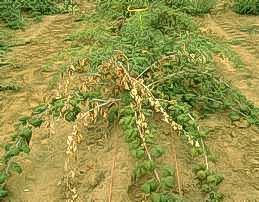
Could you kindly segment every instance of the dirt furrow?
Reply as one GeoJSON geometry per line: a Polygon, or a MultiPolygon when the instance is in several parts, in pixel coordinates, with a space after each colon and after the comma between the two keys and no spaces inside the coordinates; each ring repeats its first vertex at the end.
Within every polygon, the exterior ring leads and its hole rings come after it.
{"type": "Polygon", "coordinates": [[[124,140],[122,131],[116,127],[112,131],[107,133],[104,128],[101,130],[91,130],[84,134],[85,140],[80,146],[80,164],[79,168],[81,175],[79,178],[79,194],[80,198],[79,201],[109,201],[108,199],[113,199],[110,201],[123,202],[131,201],[127,192],[131,182],[131,177],[133,170],[134,163],[127,145],[124,140]]]}
{"type": "Polygon", "coordinates": [[[64,41],[65,37],[71,32],[74,25],[73,17],[69,15],[59,15],[55,16],[49,16],[43,19],[43,21],[39,24],[34,25],[24,32],[17,33],[17,38],[31,42],[22,47],[16,47],[6,55],[7,60],[11,61],[15,65],[12,67],[7,67],[0,70],[0,78],[2,83],[16,83],[22,87],[18,92],[1,92],[0,96],[2,101],[1,106],[1,111],[0,115],[1,119],[1,128],[0,133],[3,134],[3,131],[10,131],[10,126],[17,120],[13,118],[22,114],[27,113],[31,110],[31,108],[42,101],[42,95],[46,92],[48,85],[53,73],[58,72],[61,66],[52,66],[51,72],[44,72],[44,65],[48,63],[50,60],[57,61],[57,57],[60,52],[69,45],[69,44],[64,41]],[[57,26],[59,29],[58,33],[52,33],[52,29],[57,29],[57,26]]]}
{"type": "MultiPolygon", "coordinates": [[[[1,101],[0,108],[1,109],[0,116],[0,128],[1,140],[8,138],[13,130],[13,125],[21,115],[30,115],[32,108],[41,103],[44,96],[48,90],[49,81],[53,78],[53,75],[60,71],[61,64],[65,64],[69,61],[62,61],[58,56],[63,50],[69,47],[69,42],[65,42],[65,38],[72,32],[76,24],[74,16],[70,15],[45,16],[40,24],[34,24],[27,30],[18,32],[16,36],[18,40],[26,42],[24,46],[14,47],[11,52],[5,55],[6,60],[13,65],[0,69],[0,78],[2,83],[18,83],[22,88],[18,91],[11,92],[6,91],[0,92],[0,97],[1,101]],[[50,63],[53,63],[48,71],[43,68],[50,63]]],[[[31,151],[29,155],[22,156],[19,161],[23,167],[24,171],[21,176],[13,176],[9,182],[8,187],[10,194],[7,200],[15,202],[32,202],[37,201],[41,202],[50,201],[64,201],[63,194],[58,185],[63,175],[66,141],[66,137],[71,131],[65,129],[65,127],[60,127],[59,131],[56,135],[49,137],[48,132],[43,130],[35,132],[31,141],[31,151]]]]}
{"type": "MultiPolygon", "coordinates": [[[[250,17],[243,18],[232,13],[228,13],[221,16],[211,16],[205,19],[205,24],[213,33],[227,41],[232,41],[237,39],[242,39],[241,41],[239,40],[238,44],[232,45],[232,49],[240,56],[245,65],[244,69],[237,69],[229,62],[225,60],[220,59],[217,57],[215,58],[217,63],[218,71],[222,76],[231,82],[234,87],[238,89],[251,101],[256,105],[259,106],[259,90],[257,86],[259,85],[259,79],[258,75],[259,69],[258,45],[255,44],[253,40],[252,42],[249,34],[240,32],[240,28],[252,22],[254,23],[259,23],[258,18],[250,17]]],[[[259,40],[259,36],[258,34],[253,37],[259,40]]]]}
{"type": "Polygon", "coordinates": [[[245,201],[256,201],[259,197],[259,160],[258,162],[259,155],[257,151],[258,149],[258,135],[259,131],[257,127],[253,126],[250,127],[243,125],[236,126],[231,124],[226,118],[218,117],[215,115],[202,122],[201,125],[211,130],[211,135],[206,143],[210,149],[211,153],[218,159],[215,164],[211,163],[210,167],[222,173],[225,179],[220,187],[220,191],[225,194],[224,201],[228,202],[245,201]]]}

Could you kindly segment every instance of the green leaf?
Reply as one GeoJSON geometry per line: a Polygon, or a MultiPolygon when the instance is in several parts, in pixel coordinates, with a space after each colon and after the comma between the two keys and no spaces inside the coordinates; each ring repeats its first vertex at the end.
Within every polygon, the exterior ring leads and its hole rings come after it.
{"type": "Polygon", "coordinates": [[[133,119],[133,117],[131,116],[125,116],[127,117],[123,117],[120,121],[121,124],[123,125],[130,126],[130,124],[133,119]]]}
{"type": "Polygon", "coordinates": [[[132,136],[130,135],[134,132],[134,128],[130,128],[128,129],[124,132],[126,136],[132,136]]]}
{"type": "Polygon", "coordinates": [[[168,198],[165,194],[161,194],[161,198],[160,201],[163,202],[170,202],[168,198]]]}
{"type": "Polygon", "coordinates": [[[240,109],[242,112],[247,114],[249,111],[249,107],[247,105],[243,104],[241,106],[240,104],[240,109]]]}
{"type": "Polygon", "coordinates": [[[111,107],[109,110],[108,116],[108,120],[110,124],[112,123],[117,119],[118,115],[118,107],[111,107]]]}
{"type": "Polygon", "coordinates": [[[15,141],[18,136],[18,134],[19,133],[15,132],[11,135],[12,141],[15,141]]]}
{"type": "Polygon", "coordinates": [[[0,188],[0,198],[3,198],[7,196],[8,192],[9,191],[7,191],[2,188],[0,188]]]}
{"type": "Polygon", "coordinates": [[[16,147],[11,147],[8,152],[7,151],[4,157],[5,161],[9,161],[9,159],[13,157],[18,155],[20,152],[20,150],[16,147]]]}
{"type": "Polygon", "coordinates": [[[19,130],[19,136],[25,139],[27,143],[28,144],[29,144],[32,136],[32,132],[31,128],[30,128],[26,127],[28,128],[23,128],[19,130]]]}
{"type": "Polygon", "coordinates": [[[4,172],[0,172],[0,184],[3,184],[7,178],[7,176],[4,172]]]}
{"type": "Polygon", "coordinates": [[[15,162],[11,162],[10,167],[11,170],[18,173],[19,174],[23,173],[22,172],[22,169],[20,165],[19,164],[15,162]]]}
{"type": "Polygon", "coordinates": [[[20,117],[19,120],[22,124],[22,125],[26,125],[28,121],[30,118],[29,116],[22,116],[24,117],[20,117]]]}
{"type": "Polygon", "coordinates": [[[34,115],[44,113],[42,112],[46,111],[47,107],[47,105],[43,104],[41,105],[40,105],[34,108],[32,114],[34,115]]]}
{"type": "Polygon", "coordinates": [[[169,189],[173,188],[175,184],[175,180],[173,176],[169,176],[161,178],[161,185],[163,189],[169,189]]]}
{"type": "Polygon", "coordinates": [[[144,169],[143,165],[137,165],[136,169],[134,170],[134,174],[136,177],[137,178],[138,178],[146,174],[147,172],[145,168],[144,169]]]}
{"type": "Polygon", "coordinates": [[[145,193],[147,194],[151,193],[151,187],[150,183],[147,182],[141,186],[141,190],[145,193]]]}
{"type": "Polygon", "coordinates": [[[210,193],[208,192],[212,191],[212,189],[213,187],[208,184],[203,184],[201,187],[201,191],[206,193],[210,193]]]}
{"type": "Polygon", "coordinates": [[[235,112],[231,112],[230,111],[229,116],[232,121],[237,121],[241,118],[240,117],[239,113],[235,112]]]}
{"type": "Polygon", "coordinates": [[[203,180],[206,179],[207,175],[207,172],[203,170],[201,170],[197,172],[197,177],[199,180],[203,180]]]}
{"type": "Polygon", "coordinates": [[[182,123],[187,122],[189,121],[187,120],[191,119],[185,114],[179,114],[181,115],[177,116],[177,121],[182,124],[182,123]]]}
{"type": "Polygon", "coordinates": [[[232,101],[228,100],[224,100],[224,102],[223,103],[226,108],[228,108],[232,106],[233,105],[232,101]]]}
{"type": "Polygon", "coordinates": [[[133,151],[131,152],[134,157],[138,159],[141,159],[144,155],[145,153],[143,149],[141,148],[139,148],[135,150],[131,150],[133,151]]]}
{"type": "Polygon", "coordinates": [[[56,117],[60,115],[60,112],[61,110],[64,106],[65,105],[64,100],[60,99],[56,100],[55,100],[51,103],[52,105],[51,110],[52,114],[56,117]]]}
{"type": "Polygon", "coordinates": [[[156,191],[156,189],[157,189],[159,185],[157,181],[155,180],[157,179],[152,179],[147,182],[150,184],[151,192],[156,191]]]}
{"type": "Polygon", "coordinates": [[[208,198],[210,201],[217,202],[223,201],[224,196],[225,195],[219,192],[213,191],[212,191],[210,192],[209,193],[209,197],[208,198]]]}
{"type": "Polygon", "coordinates": [[[151,195],[151,201],[154,202],[161,202],[161,195],[162,194],[153,192],[151,195]]]}
{"type": "Polygon", "coordinates": [[[124,133],[126,137],[126,142],[129,143],[135,140],[138,134],[137,133],[136,129],[132,128],[128,128],[130,129],[127,129],[124,133]]]}
{"type": "Polygon", "coordinates": [[[155,167],[155,163],[154,162],[149,160],[145,160],[143,164],[143,165],[147,171],[153,171],[155,167]]]}
{"type": "Polygon", "coordinates": [[[138,138],[137,137],[134,141],[130,142],[129,146],[130,148],[130,150],[135,150],[139,148],[140,144],[140,139],[138,138]]]}
{"type": "Polygon", "coordinates": [[[161,170],[161,175],[164,177],[170,176],[174,176],[174,174],[175,174],[173,169],[168,165],[164,166],[161,170]]]}
{"type": "Polygon", "coordinates": [[[193,168],[193,172],[197,174],[198,171],[202,170],[206,170],[206,166],[202,164],[196,164],[198,165],[194,165],[193,168]]]}
{"type": "Polygon", "coordinates": [[[19,144],[19,147],[20,151],[26,153],[27,155],[30,151],[30,148],[26,142],[22,142],[20,146],[19,144]]]}
{"type": "Polygon", "coordinates": [[[72,110],[68,110],[65,114],[65,117],[66,121],[70,122],[74,122],[76,120],[78,113],[79,115],[80,109],[81,108],[76,107],[72,110]]]}
{"type": "Polygon", "coordinates": [[[12,144],[8,143],[4,145],[5,151],[9,151],[12,146],[12,144]]]}
{"type": "Polygon", "coordinates": [[[33,118],[30,120],[30,124],[35,127],[40,127],[41,125],[44,121],[42,119],[38,118],[33,118]]]}
{"type": "Polygon", "coordinates": [[[155,146],[155,147],[151,149],[151,156],[156,157],[154,158],[159,158],[160,157],[164,154],[164,150],[160,147],[159,146],[155,146]]]}
{"type": "Polygon", "coordinates": [[[207,177],[207,183],[212,184],[213,184],[217,185],[223,181],[224,177],[220,175],[212,174],[208,176],[207,177]]]}

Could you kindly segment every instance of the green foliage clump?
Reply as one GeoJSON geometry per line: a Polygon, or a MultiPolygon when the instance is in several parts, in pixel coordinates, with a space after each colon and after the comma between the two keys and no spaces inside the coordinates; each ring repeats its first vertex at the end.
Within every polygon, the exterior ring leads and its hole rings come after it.
{"type": "Polygon", "coordinates": [[[4,42],[0,42],[0,56],[4,54],[8,49],[8,47],[4,42]]]}
{"type": "Polygon", "coordinates": [[[0,57],[6,52],[7,52],[9,48],[9,44],[5,41],[8,41],[6,40],[9,36],[5,31],[1,30],[0,31],[0,57]]]}
{"type": "MultiPolygon", "coordinates": [[[[85,37],[94,42],[93,46],[91,47],[88,55],[90,59],[91,65],[95,70],[102,62],[112,56],[115,50],[120,50],[129,58],[130,70],[135,73],[138,74],[160,59],[162,55],[168,55],[174,52],[184,51],[184,46],[188,48],[189,55],[196,51],[197,57],[206,57],[206,60],[212,60],[213,54],[219,54],[225,56],[237,66],[242,66],[242,63],[233,51],[230,50],[227,46],[223,46],[215,40],[210,39],[200,35],[197,26],[189,15],[180,11],[162,4],[153,3],[149,6],[147,10],[134,13],[131,17],[120,20],[120,29],[115,28],[119,20],[115,19],[115,22],[105,29],[96,30],[90,33],[88,31],[84,37],[78,36],[79,41],[85,37]]],[[[107,20],[113,20],[113,14],[107,14],[107,20]]],[[[100,18],[99,13],[92,18],[100,18]]],[[[183,56],[187,59],[190,55],[183,56]]],[[[108,12],[107,10],[103,12],[108,12]]]]}
{"type": "MultiPolygon", "coordinates": [[[[14,83],[1,84],[0,82],[0,92],[3,91],[11,91],[9,90],[15,91],[19,90],[21,87],[18,85],[14,83]]],[[[0,47],[1,49],[1,45],[0,47]]]]}
{"type": "Polygon", "coordinates": [[[202,15],[208,13],[214,8],[216,4],[216,0],[165,0],[167,4],[168,5],[175,8],[178,8],[187,13],[191,15],[202,15]]]}
{"type": "Polygon", "coordinates": [[[2,0],[0,3],[0,20],[6,22],[7,26],[13,29],[18,29],[22,27],[25,23],[24,16],[28,14],[33,17],[39,18],[40,16],[45,15],[54,14],[62,12],[63,9],[58,5],[60,1],[56,0],[22,0],[24,1],[16,0],[2,0]]]}
{"type": "Polygon", "coordinates": [[[168,7],[169,6],[162,5],[158,5],[160,6],[154,7],[154,8],[151,20],[151,26],[155,28],[155,29],[159,29],[162,33],[166,34],[176,32],[176,33],[184,31],[195,31],[197,30],[197,26],[193,21],[191,17],[184,13],[168,7]]]}
{"type": "Polygon", "coordinates": [[[1,159],[0,158],[1,163],[0,178],[0,199],[1,199],[7,196],[8,192],[6,187],[6,183],[8,179],[8,178],[12,173],[16,173],[20,174],[22,172],[22,168],[19,163],[16,162],[15,157],[19,155],[20,153],[24,153],[28,154],[30,151],[29,145],[32,137],[32,128],[35,127],[40,127],[40,126],[43,122],[43,121],[39,116],[38,118],[34,117],[29,117],[25,116],[20,118],[18,123],[16,126],[16,131],[12,136],[12,140],[10,143],[3,145],[5,151],[1,159]]]}
{"type": "Polygon", "coordinates": [[[199,182],[200,188],[201,186],[201,191],[207,194],[208,197],[206,201],[211,202],[218,202],[223,201],[224,196],[223,195],[222,193],[218,192],[218,185],[222,182],[224,178],[222,175],[218,174],[217,174],[206,169],[205,166],[201,165],[197,165],[193,169],[196,175],[196,177],[199,182]]]}
{"type": "Polygon", "coordinates": [[[233,7],[235,12],[236,12],[240,14],[253,15],[259,15],[259,1],[257,0],[236,0],[234,1],[234,5],[233,7]]]}

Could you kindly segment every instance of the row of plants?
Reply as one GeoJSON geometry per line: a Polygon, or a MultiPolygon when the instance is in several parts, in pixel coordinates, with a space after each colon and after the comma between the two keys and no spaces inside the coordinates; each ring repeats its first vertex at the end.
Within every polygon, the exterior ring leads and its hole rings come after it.
{"type": "MultiPolygon", "coordinates": [[[[199,130],[199,120],[213,113],[228,111],[230,119],[234,121],[245,118],[249,123],[258,125],[258,109],[243,96],[235,90],[217,74],[213,57],[217,55],[230,61],[237,68],[242,68],[244,64],[236,53],[231,50],[226,44],[211,36],[205,36],[200,33],[199,28],[191,16],[209,12],[213,7],[202,11],[198,10],[190,15],[191,9],[188,10],[184,4],[173,4],[168,1],[99,1],[96,14],[83,17],[93,29],[76,32],[66,39],[73,42],[73,48],[83,49],[86,45],[88,49],[86,54],[92,71],[97,72],[102,64],[114,55],[115,50],[121,50],[127,59],[127,69],[132,76],[143,79],[144,84],[148,87],[157,98],[161,99],[161,104],[172,118],[183,127],[182,133],[191,145],[194,156],[204,155],[205,151],[201,146],[206,137],[206,132],[199,130]]],[[[141,137],[138,138],[137,127],[131,105],[126,105],[127,112],[121,123],[125,133],[125,137],[133,154],[136,159],[140,158],[140,162],[149,161],[148,156],[141,145],[141,137]]],[[[207,194],[208,201],[220,201],[224,197],[217,191],[217,187],[223,179],[221,175],[209,170],[204,165],[197,165],[194,169],[202,191],[207,194]]],[[[145,174],[132,183],[137,186],[154,201],[174,201],[175,194],[168,198],[164,199],[164,191],[157,188],[153,182],[157,183],[153,168],[158,168],[158,174],[161,167],[156,163],[157,159],[152,159],[153,166],[150,170],[140,166],[145,174]],[[155,194],[160,199],[156,200],[152,198],[155,194]],[[147,187],[148,193],[142,187],[147,187]]],[[[149,147],[157,146],[155,136],[150,135],[155,139],[149,147]]],[[[135,168],[138,170],[139,162],[135,168]]],[[[195,1],[201,4],[203,1],[195,1]]],[[[167,190],[167,193],[173,193],[167,190]]]]}
{"type": "MultiPolygon", "coordinates": [[[[91,43],[89,58],[91,67],[95,70],[99,68],[103,60],[110,58],[116,49],[123,52],[129,60],[128,69],[131,75],[137,78],[142,78],[145,85],[149,87],[157,98],[164,100],[163,106],[174,120],[183,127],[183,133],[188,141],[193,145],[194,150],[197,155],[204,155],[204,149],[200,146],[202,143],[202,139],[206,139],[206,135],[205,131],[199,131],[199,120],[213,113],[228,111],[230,119],[234,121],[241,119],[245,119],[251,124],[258,125],[259,115],[258,109],[236,90],[234,89],[217,74],[213,57],[214,55],[218,55],[223,58],[227,58],[236,68],[242,68],[243,64],[238,55],[229,49],[227,45],[210,36],[205,36],[201,34],[196,23],[195,24],[186,7],[175,4],[173,6],[167,1],[163,2],[152,1],[151,3],[146,1],[130,2],[100,1],[97,15],[87,19],[90,21],[102,23],[102,19],[109,20],[114,22],[111,27],[100,26],[95,30],[84,34],[84,40],[91,43]],[[176,104],[169,103],[173,100],[176,104]]],[[[202,176],[198,177],[201,186],[201,190],[208,194],[208,201],[217,201],[222,200],[222,194],[217,192],[217,185],[224,179],[219,175],[203,167],[193,171],[199,176],[202,172],[202,176]]],[[[202,14],[202,12],[194,13],[192,15],[202,14]]]]}

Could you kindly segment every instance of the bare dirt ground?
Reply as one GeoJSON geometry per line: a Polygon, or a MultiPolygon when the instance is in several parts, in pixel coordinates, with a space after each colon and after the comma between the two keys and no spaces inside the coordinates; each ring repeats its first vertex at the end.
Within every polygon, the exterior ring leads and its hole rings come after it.
{"type": "MultiPolygon", "coordinates": [[[[1,82],[16,82],[22,87],[20,91],[16,92],[1,92],[1,129],[2,139],[13,130],[12,126],[16,122],[18,117],[22,115],[29,115],[33,107],[42,102],[43,96],[47,93],[49,82],[54,75],[59,71],[60,65],[64,64],[64,61],[59,61],[58,56],[68,45],[64,40],[67,35],[72,32],[74,24],[72,15],[59,15],[55,16],[46,16],[41,23],[33,25],[24,31],[17,32],[16,38],[27,42],[24,46],[16,47],[5,56],[14,65],[1,69],[1,82]],[[45,66],[49,61],[53,61],[51,68],[46,71],[45,66]]],[[[32,148],[31,154],[21,159],[24,165],[24,173],[16,179],[17,175],[10,182],[9,188],[11,192],[9,201],[58,201],[59,195],[54,194],[58,183],[58,177],[62,176],[64,160],[64,150],[65,136],[61,134],[54,137],[49,137],[42,131],[33,136],[31,148],[32,148]]]]}
{"type": "Polygon", "coordinates": [[[231,41],[236,45],[232,45],[233,50],[239,54],[242,60],[245,64],[245,67],[242,69],[236,69],[227,61],[216,58],[216,60],[218,63],[218,72],[231,82],[233,86],[240,90],[245,96],[255,104],[259,107],[259,91],[258,87],[259,83],[259,41],[259,18],[255,16],[240,16],[232,12],[227,12],[214,16],[210,16],[207,18],[205,18],[205,23],[208,29],[213,33],[224,40],[231,41]]]}
{"type": "Polygon", "coordinates": [[[207,142],[207,145],[217,158],[217,163],[209,165],[224,175],[225,179],[220,187],[220,189],[225,195],[224,201],[230,202],[243,201],[257,201],[259,198],[259,163],[258,159],[259,155],[258,152],[259,140],[258,136],[259,132],[259,128],[252,126],[250,127],[245,124],[235,125],[231,124],[227,118],[216,115],[217,116],[212,116],[208,119],[202,122],[202,125],[210,129],[210,137],[207,142]]]}
{"type": "MultiPolygon", "coordinates": [[[[18,32],[16,37],[22,40],[25,40],[29,42],[23,46],[14,48],[13,50],[6,55],[7,60],[10,60],[13,65],[1,69],[0,77],[2,82],[16,82],[22,87],[20,91],[13,93],[11,92],[1,93],[2,100],[1,107],[1,125],[5,124],[11,126],[14,122],[16,117],[20,115],[42,101],[43,96],[46,92],[49,82],[52,77],[58,70],[63,61],[58,61],[57,58],[58,54],[69,45],[64,40],[67,35],[73,30],[73,17],[68,15],[59,15],[57,16],[46,16],[41,23],[33,25],[24,32],[18,32]],[[55,61],[55,65],[46,71],[44,68],[50,60],[55,61]],[[7,110],[10,113],[6,113],[7,110]]],[[[1,132],[11,131],[9,129],[1,127],[1,132]]]]}
{"type": "MultiPolygon", "coordinates": [[[[32,25],[24,32],[18,32],[16,37],[27,42],[24,46],[14,48],[4,57],[14,65],[12,65],[0,70],[0,80],[4,82],[16,82],[23,87],[19,92],[0,92],[0,116],[1,120],[0,127],[1,141],[5,140],[13,129],[12,126],[20,115],[30,114],[32,108],[41,102],[43,97],[48,90],[50,82],[63,65],[68,65],[70,57],[59,57],[65,49],[70,46],[70,42],[65,40],[68,35],[74,31],[77,24],[72,15],[59,15],[55,16],[44,17],[41,23],[32,25]]],[[[112,178],[112,201],[117,202],[137,201],[138,195],[130,185],[134,162],[130,155],[128,147],[123,138],[121,129],[114,127],[109,133],[101,127],[85,134],[85,138],[80,146],[79,161],[79,176],[77,176],[79,186],[79,201],[86,202],[90,201],[101,202],[108,201],[112,178]]],[[[219,189],[226,195],[224,202],[255,201],[259,199],[259,141],[258,136],[259,132],[258,128],[249,125],[244,121],[232,123],[221,115],[214,115],[202,121],[200,126],[210,128],[210,137],[206,143],[217,158],[216,162],[208,165],[224,175],[225,179],[219,189]]],[[[24,172],[19,176],[13,176],[7,184],[11,194],[6,201],[17,202],[54,202],[65,201],[63,189],[60,184],[64,171],[66,140],[67,135],[71,133],[71,125],[57,123],[55,135],[49,136],[47,131],[43,130],[37,131],[33,137],[30,154],[22,156],[19,160],[23,164],[24,172]]],[[[248,25],[259,25],[258,17],[241,17],[232,13],[223,13],[222,15],[206,17],[204,24],[218,36],[226,40],[238,40],[238,44],[233,46],[234,50],[239,53],[246,65],[245,69],[234,69],[228,61],[223,61],[217,58],[219,73],[228,80],[250,100],[259,106],[259,92],[257,87],[259,83],[259,32],[251,33],[242,30],[248,25]]],[[[173,166],[177,164],[180,178],[177,186],[181,186],[182,193],[189,201],[200,202],[205,198],[197,186],[192,171],[192,162],[187,145],[177,135],[168,133],[169,129],[157,120],[159,126],[161,144],[168,150],[162,160],[173,166]]]]}

